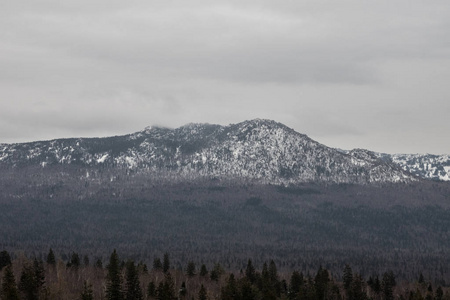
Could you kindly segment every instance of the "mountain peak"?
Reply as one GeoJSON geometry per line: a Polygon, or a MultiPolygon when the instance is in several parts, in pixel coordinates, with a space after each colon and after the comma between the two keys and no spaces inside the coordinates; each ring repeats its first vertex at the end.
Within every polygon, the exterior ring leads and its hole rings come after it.
{"type": "Polygon", "coordinates": [[[279,128],[292,130],[292,129],[281,123],[268,119],[262,119],[256,118],[258,119],[254,119],[245,121],[235,124],[231,124],[230,126],[236,125],[242,128],[248,127],[255,128],[263,129],[270,128],[279,128]]]}

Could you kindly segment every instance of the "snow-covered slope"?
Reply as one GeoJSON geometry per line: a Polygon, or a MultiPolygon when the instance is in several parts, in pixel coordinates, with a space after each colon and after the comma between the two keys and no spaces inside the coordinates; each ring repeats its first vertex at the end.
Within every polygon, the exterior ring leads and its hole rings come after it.
{"type": "Polygon", "coordinates": [[[227,126],[204,124],[189,124],[176,129],[153,127],[129,135],[103,138],[62,139],[29,143],[0,145],[0,167],[8,167],[21,168],[31,166],[39,166],[49,168],[58,165],[73,165],[85,168],[131,169],[136,173],[144,173],[181,179],[204,177],[217,178],[246,179],[275,184],[286,183],[317,182],[349,183],[402,182],[414,180],[414,176],[403,170],[389,159],[381,157],[370,151],[357,149],[346,153],[325,146],[275,121],[257,119],[227,126]]]}
{"type": "Polygon", "coordinates": [[[417,154],[400,154],[388,155],[384,154],[385,156],[389,156],[392,160],[392,161],[400,166],[406,171],[416,175],[423,178],[434,180],[446,181],[450,181],[450,155],[417,154]]]}

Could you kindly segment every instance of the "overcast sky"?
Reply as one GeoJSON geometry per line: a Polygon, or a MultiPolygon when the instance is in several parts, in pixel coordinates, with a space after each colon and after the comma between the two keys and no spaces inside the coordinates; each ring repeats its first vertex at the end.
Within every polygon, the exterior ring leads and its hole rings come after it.
{"type": "Polygon", "coordinates": [[[330,0],[292,1],[200,1],[46,0],[0,1],[0,144],[66,137],[85,137],[118,135],[139,131],[150,125],[176,127],[192,122],[213,123],[225,125],[255,118],[274,119],[328,146],[346,149],[361,148],[390,153],[450,153],[450,0],[424,1],[411,0],[343,1],[330,0]]]}

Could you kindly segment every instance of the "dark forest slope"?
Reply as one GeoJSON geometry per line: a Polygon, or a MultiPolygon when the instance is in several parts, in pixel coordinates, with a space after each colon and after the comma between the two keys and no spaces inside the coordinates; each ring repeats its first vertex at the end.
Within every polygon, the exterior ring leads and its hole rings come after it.
{"type": "Polygon", "coordinates": [[[450,209],[450,185],[446,183],[393,184],[378,186],[344,185],[320,185],[312,184],[289,187],[220,181],[216,180],[167,184],[149,181],[147,177],[136,177],[131,182],[127,176],[110,181],[86,182],[84,187],[70,182],[77,176],[61,177],[57,183],[33,185],[33,180],[40,182],[37,175],[29,175],[27,189],[18,189],[13,196],[11,192],[18,187],[11,182],[10,189],[2,189],[0,224],[2,231],[1,248],[11,251],[23,250],[45,253],[50,247],[68,255],[73,251],[87,251],[90,256],[101,256],[115,248],[138,259],[150,258],[168,251],[176,262],[183,266],[188,260],[223,263],[229,269],[239,269],[249,256],[259,263],[274,258],[278,265],[305,270],[317,268],[318,264],[325,263],[330,270],[340,271],[344,262],[349,262],[364,273],[387,269],[404,270],[400,276],[412,278],[418,270],[425,271],[433,278],[450,280],[450,209]]]}

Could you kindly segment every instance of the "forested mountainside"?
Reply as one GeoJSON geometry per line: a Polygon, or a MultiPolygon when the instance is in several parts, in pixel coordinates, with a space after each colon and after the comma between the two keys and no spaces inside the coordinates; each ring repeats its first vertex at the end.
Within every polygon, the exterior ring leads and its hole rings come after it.
{"type": "Polygon", "coordinates": [[[79,168],[89,168],[94,170],[111,169],[127,169],[136,172],[174,179],[183,180],[195,178],[224,178],[257,180],[262,183],[279,184],[289,184],[307,182],[352,183],[364,184],[378,182],[405,182],[414,180],[414,176],[402,169],[391,161],[366,150],[356,150],[345,153],[323,145],[279,123],[273,121],[257,119],[227,126],[203,124],[191,124],[175,129],[152,127],[130,135],[103,138],[79,139],[65,139],[18,144],[0,145],[0,168],[12,168],[21,169],[37,166],[49,168],[59,165],[73,165],[79,168]]]}
{"type": "Polygon", "coordinates": [[[138,260],[155,256],[167,251],[171,252],[174,263],[184,265],[188,259],[205,262],[219,262],[230,269],[236,269],[251,256],[259,264],[268,259],[274,259],[280,267],[301,268],[306,271],[315,269],[320,262],[333,272],[340,270],[342,264],[351,262],[355,269],[365,274],[389,268],[402,270],[398,278],[413,278],[420,269],[432,279],[450,281],[450,241],[449,237],[450,219],[450,185],[445,182],[417,182],[406,184],[387,184],[379,186],[342,184],[338,185],[307,184],[288,187],[244,182],[223,181],[217,179],[170,183],[143,175],[135,175],[131,181],[124,169],[123,175],[102,173],[90,175],[96,180],[86,180],[84,170],[61,169],[57,177],[52,177],[53,171],[40,168],[19,176],[13,169],[3,171],[0,175],[4,187],[0,190],[2,238],[0,242],[0,249],[30,253],[44,253],[51,246],[60,253],[81,252],[94,256],[104,256],[105,251],[116,248],[138,260]]]}

